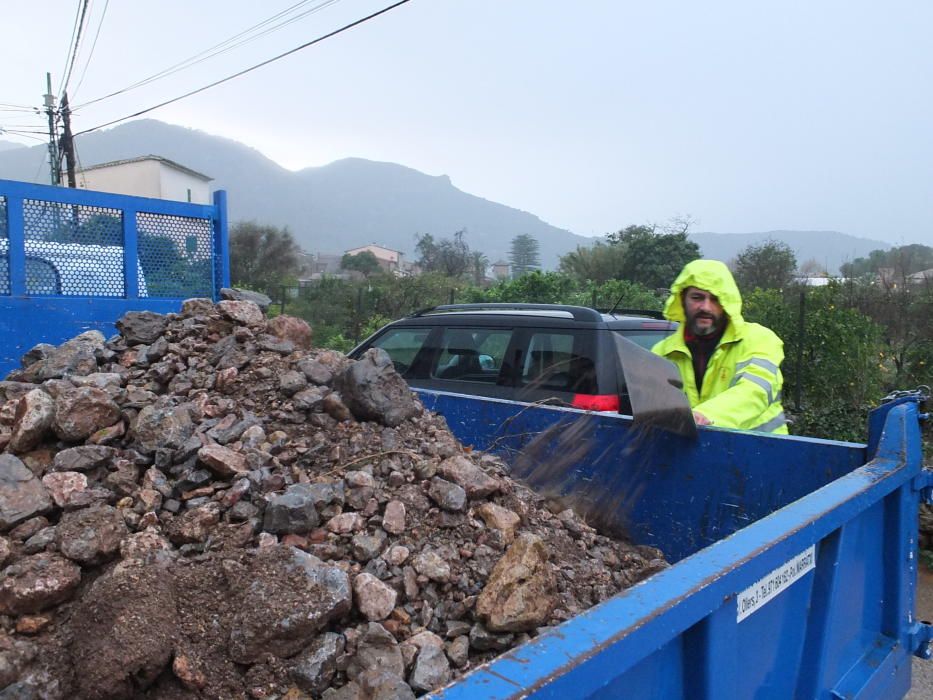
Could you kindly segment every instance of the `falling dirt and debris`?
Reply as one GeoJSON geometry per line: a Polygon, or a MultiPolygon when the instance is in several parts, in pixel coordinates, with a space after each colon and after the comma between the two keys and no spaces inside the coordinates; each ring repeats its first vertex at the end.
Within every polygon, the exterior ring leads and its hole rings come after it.
{"type": "Polygon", "coordinates": [[[424,410],[383,351],[371,350],[359,362],[313,346],[307,323],[284,315],[269,320],[255,303],[242,299],[185,301],[179,314],[126,313],[111,340],[91,330],[59,346],[37,345],[0,387],[0,696],[49,700],[123,698],[327,698],[331,700],[391,700],[422,695],[665,567],[660,551],[601,536],[571,510],[551,513],[542,498],[510,478],[500,459],[462,448],[440,417],[424,410]]]}

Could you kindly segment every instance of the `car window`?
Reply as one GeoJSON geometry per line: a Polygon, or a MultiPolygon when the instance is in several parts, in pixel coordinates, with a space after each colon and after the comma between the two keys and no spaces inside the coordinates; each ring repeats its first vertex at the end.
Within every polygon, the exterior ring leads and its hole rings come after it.
{"type": "Polygon", "coordinates": [[[438,342],[437,360],[432,373],[433,378],[439,379],[496,383],[504,363],[505,355],[513,333],[512,329],[470,328],[449,328],[444,330],[438,342]]]}
{"type": "Polygon", "coordinates": [[[647,350],[651,350],[654,345],[662,340],[672,333],[674,329],[668,330],[630,330],[614,331],[618,334],[636,343],[647,350]]]}
{"type": "Polygon", "coordinates": [[[596,393],[596,377],[595,364],[590,354],[590,344],[584,342],[583,334],[571,331],[536,331],[529,336],[527,349],[521,365],[520,382],[523,387],[538,388],[581,393],[596,393]]]}
{"type": "Polygon", "coordinates": [[[381,348],[387,352],[392,360],[397,372],[404,374],[412,364],[416,355],[423,346],[430,333],[431,328],[395,328],[388,331],[373,341],[372,346],[381,348]]]}

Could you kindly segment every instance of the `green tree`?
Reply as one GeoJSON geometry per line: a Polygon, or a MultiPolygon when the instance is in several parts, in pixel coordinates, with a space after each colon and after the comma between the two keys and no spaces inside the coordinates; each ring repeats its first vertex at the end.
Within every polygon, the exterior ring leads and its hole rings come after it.
{"type": "Polygon", "coordinates": [[[416,235],[416,249],[419,255],[418,264],[424,272],[438,272],[450,278],[460,278],[467,274],[473,276],[475,268],[474,252],[469,247],[465,240],[466,230],[459,230],[453,234],[452,238],[441,239],[437,242],[431,234],[416,235]]]}
{"type": "Polygon", "coordinates": [[[471,258],[472,281],[475,286],[482,286],[485,280],[487,267],[489,263],[489,259],[484,253],[477,251],[471,251],[471,258]]]}
{"type": "Polygon", "coordinates": [[[529,234],[520,234],[512,239],[508,257],[511,267],[511,273],[513,277],[519,277],[531,271],[540,269],[540,263],[539,242],[529,234]]]}
{"type": "Polygon", "coordinates": [[[791,248],[784,242],[769,239],[761,244],[748,246],[741,251],[732,262],[733,273],[740,289],[747,292],[756,289],[781,289],[786,287],[792,282],[797,266],[796,258],[791,248]]]}
{"type": "Polygon", "coordinates": [[[933,268],[933,247],[926,246],[921,244],[910,244],[886,250],[878,249],[870,252],[867,257],[861,257],[840,266],[840,271],[843,276],[849,278],[856,278],[880,276],[883,282],[889,286],[896,284],[904,284],[908,276],[914,273],[933,268]]]}
{"type": "Polygon", "coordinates": [[[381,269],[379,262],[374,253],[368,250],[355,254],[344,254],[341,260],[341,269],[360,272],[364,277],[368,277],[380,271],[381,269]]]}
{"type": "Polygon", "coordinates": [[[230,263],[232,284],[246,286],[261,290],[270,290],[277,286],[285,284],[299,273],[301,249],[294,240],[287,228],[279,228],[254,222],[238,222],[230,229],[230,263]]]}
{"type": "Polygon", "coordinates": [[[687,229],[690,222],[682,221],[680,230],[669,232],[659,231],[658,227],[653,225],[633,225],[606,236],[610,245],[619,246],[621,250],[622,262],[617,278],[640,283],[651,289],[666,288],[670,286],[685,264],[701,257],[699,246],[689,239],[687,229]]]}
{"type": "Polygon", "coordinates": [[[560,258],[559,270],[581,281],[591,281],[597,283],[601,283],[619,278],[624,265],[625,247],[597,241],[589,246],[579,246],[573,251],[560,258]]]}

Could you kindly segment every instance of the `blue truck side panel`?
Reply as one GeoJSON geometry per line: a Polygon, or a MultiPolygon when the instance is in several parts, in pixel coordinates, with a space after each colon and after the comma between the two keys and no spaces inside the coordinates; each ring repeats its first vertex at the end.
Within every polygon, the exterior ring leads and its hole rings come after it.
{"type": "Polygon", "coordinates": [[[670,555],[675,565],[482,667],[431,697],[453,700],[483,698],[737,698],[900,698],[909,690],[911,655],[924,651],[931,630],[912,618],[916,580],[916,523],[919,494],[931,484],[930,474],[922,471],[917,402],[900,401],[877,410],[883,426],[874,459],[867,461],[865,445],[707,429],[696,444],[637,435],[628,418],[422,391],[424,404],[442,414],[458,437],[476,448],[497,451],[513,464],[521,462],[523,448],[537,458],[572,452],[556,433],[572,433],[580,449],[566,460],[572,476],[558,485],[566,493],[631,488],[634,498],[614,491],[602,504],[614,506],[636,542],[654,544],[670,555]],[[551,447],[537,452],[530,438],[558,424],[551,447]],[[750,589],[765,602],[741,619],[739,613],[750,589]],[[573,428],[574,419],[588,425],[585,431],[573,428]],[[625,450],[636,439],[640,450],[625,450]]]}
{"type": "Polygon", "coordinates": [[[218,299],[220,289],[230,285],[229,252],[225,192],[215,192],[212,205],[204,205],[0,180],[0,377],[18,366],[20,357],[38,342],[58,344],[92,328],[111,336],[115,331],[114,321],[129,310],[148,310],[164,313],[178,311],[182,300],[196,295],[218,299]],[[30,276],[29,265],[38,263],[55,268],[55,290],[45,286],[38,290],[30,276]],[[100,254],[99,279],[90,268],[96,250],[100,254]],[[75,262],[78,249],[86,258],[75,262]]]}

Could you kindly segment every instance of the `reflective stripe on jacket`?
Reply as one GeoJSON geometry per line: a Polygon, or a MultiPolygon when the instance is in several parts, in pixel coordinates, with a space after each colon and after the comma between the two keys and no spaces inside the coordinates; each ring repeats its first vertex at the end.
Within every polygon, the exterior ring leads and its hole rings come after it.
{"type": "Polygon", "coordinates": [[[699,260],[688,263],[675,281],[664,311],[666,318],[681,324],[676,332],[653,347],[654,352],[672,361],[679,369],[691,407],[708,418],[714,426],[787,434],[786,421],[780,399],[783,381],[780,365],[784,357],[782,341],[769,329],[756,323],[746,322],[741,316],[741,297],[730,271],[722,262],[711,260],[699,260]],[[684,340],[685,318],[682,301],[682,292],[690,286],[707,291],[716,296],[729,318],[724,334],[709,360],[702,384],[702,392],[697,392],[691,353],[684,340]]]}

